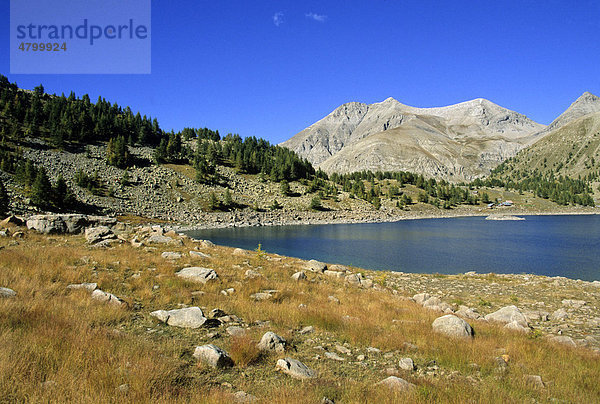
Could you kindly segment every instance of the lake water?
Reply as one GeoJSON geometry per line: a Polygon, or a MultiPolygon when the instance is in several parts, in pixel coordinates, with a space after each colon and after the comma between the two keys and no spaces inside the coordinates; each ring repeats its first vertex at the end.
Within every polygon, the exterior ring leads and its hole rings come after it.
{"type": "Polygon", "coordinates": [[[480,217],[410,220],[388,223],[280,226],[199,230],[187,233],[192,237],[210,240],[217,244],[253,250],[261,243],[263,250],[288,256],[354,266],[369,269],[424,273],[454,274],[475,271],[479,273],[531,273],[550,276],[560,276],[591,281],[600,279],[600,215],[574,215],[570,216],[526,216],[526,221],[493,221],[480,217]]]}

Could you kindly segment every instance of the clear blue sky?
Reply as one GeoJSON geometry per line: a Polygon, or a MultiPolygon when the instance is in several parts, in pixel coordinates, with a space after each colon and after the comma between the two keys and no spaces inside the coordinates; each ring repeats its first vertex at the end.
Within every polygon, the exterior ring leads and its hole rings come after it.
{"type": "Polygon", "coordinates": [[[152,1],[152,75],[9,75],[9,1],[0,0],[0,72],[23,88],[32,88],[41,82],[49,93],[74,92],[80,96],[87,93],[95,100],[98,95],[158,119],[163,128],[178,130],[186,126],[218,128],[222,133],[236,132],[244,136],[259,136],[276,143],[283,141],[347,101],[377,102],[391,96],[406,104],[421,107],[446,105],[481,97],[522,113],[541,123],[548,124],[585,90],[600,95],[600,3],[596,1],[443,1],[357,0],[334,1],[292,1],[204,0],[152,1]]]}

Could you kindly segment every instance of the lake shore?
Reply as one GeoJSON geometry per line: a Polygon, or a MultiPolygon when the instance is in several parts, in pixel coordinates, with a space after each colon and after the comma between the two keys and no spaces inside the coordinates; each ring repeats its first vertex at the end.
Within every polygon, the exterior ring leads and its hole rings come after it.
{"type": "Polygon", "coordinates": [[[184,231],[225,228],[272,226],[310,225],[369,223],[382,223],[409,220],[468,217],[476,216],[485,217],[492,215],[499,216],[532,216],[555,215],[589,215],[600,214],[600,208],[577,207],[566,207],[562,209],[545,211],[524,209],[519,207],[508,207],[492,209],[480,208],[469,208],[463,207],[447,210],[440,209],[428,211],[392,211],[388,210],[370,211],[273,211],[265,212],[243,211],[208,213],[202,214],[202,220],[196,223],[171,225],[169,227],[178,231],[184,231]]]}

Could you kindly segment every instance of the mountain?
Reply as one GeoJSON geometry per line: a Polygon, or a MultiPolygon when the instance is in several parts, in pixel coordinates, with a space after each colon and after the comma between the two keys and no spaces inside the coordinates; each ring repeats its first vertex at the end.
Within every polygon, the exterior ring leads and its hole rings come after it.
{"type": "MultiPolygon", "coordinates": [[[[499,167],[500,175],[506,178],[522,178],[525,174],[537,171],[543,174],[552,173],[556,176],[563,175],[574,178],[590,176],[592,180],[596,180],[600,173],[600,111],[584,115],[550,131],[540,140],[522,151],[499,167]]],[[[554,121],[560,123],[565,122],[576,114],[585,112],[580,106],[587,105],[588,109],[599,99],[593,96],[596,100],[592,104],[581,104],[579,99],[564,113],[554,121]]],[[[581,96],[590,99],[591,94],[581,96]]]]}
{"type": "Polygon", "coordinates": [[[600,112],[600,98],[588,92],[584,92],[577,100],[571,104],[569,108],[553,121],[546,129],[547,132],[554,130],[567,124],[577,119],[592,113],[600,112]]]}
{"type": "Polygon", "coordinates": [[[529,142],[531,135],[542,131],[544,127],[525,116],[483,99],[477,99],[445,107],[419,108],[404,105],[391,97],[382,102],[369,105],[355,102],[344,104],[322,119],[280,145],[290,148],[324,170],[331,172],[348,172],[364,170],[406,170],[454,180],[470,179],[487,174],[502,161],[513,156],[529,142]]]}

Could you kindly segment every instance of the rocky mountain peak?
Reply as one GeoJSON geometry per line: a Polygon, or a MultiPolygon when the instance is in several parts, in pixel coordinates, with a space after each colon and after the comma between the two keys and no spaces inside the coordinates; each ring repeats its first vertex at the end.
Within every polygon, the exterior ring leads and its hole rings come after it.
{"type": "Polygon", "coordinates": [[[600,112],[600,98],[591,93],[586,91],[571,104],[568,109],[557,118],[548,126],[547,131],[553,130],[563,126],[577,119],[595,112],[600,112]]]}

